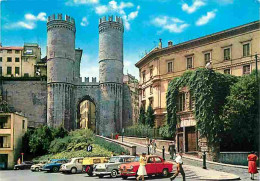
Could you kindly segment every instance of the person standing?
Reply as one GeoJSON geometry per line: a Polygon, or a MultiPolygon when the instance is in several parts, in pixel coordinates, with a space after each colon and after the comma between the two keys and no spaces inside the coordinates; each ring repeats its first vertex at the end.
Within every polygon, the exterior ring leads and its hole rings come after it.
{"type": "Polygon", "coordinates": [[[147,163],[147,160],[146,153],[142,153],[141,157],[140,155],[140,161],[139,159],[140,166],[139,166],[137,174],[139,176],[135,179],[138,180],[140,179],[141,176],[142,180],[143,181],[144,181],[144,176],[147,175],[146,169],[145,167],[147,163]]]}
{"type": "Polygon", "coordinates": [[[257,165],[256,162],[258,159],[257,154],[256,156],[255,152],[252,151],[250,155],[249,153],[247,160],[248,160],[248,172],[250,173],[251,179],[252,180],[254,180],[254,174],[258,173],[257,169],[257,165]]]}
{"type": "Polygon", "coordinates": [[[172,158],[175,157],[176,155],[175,143],[176,142],[172,141],[168,148],[168,152],[170,153],[171,157],[170,159],[174,159],[172,158]]]}
{"type": "Polygon", "coordinates": [[[182,151],[180,151],[178,155],[175,160],[175,161],[177,164],[177,170],[173,176],[171,177],[170,178],[171,181],[175,179],[179,174],[180,172],[183,178],[183,181],[185,181],[185,173],[182,166],[183,165],[182,156],[182,151]]]}
{"type": "Polygon", "coordinates": [[[154,154],[153,143],[151,141],[149,148],[150,155],[153,155],[154,154]]]}
{"type": "Polygon", "coordinates": [[[17,165],[20,165],[21,163],[21,161],[20,156],[17,161],[17,165]]]}

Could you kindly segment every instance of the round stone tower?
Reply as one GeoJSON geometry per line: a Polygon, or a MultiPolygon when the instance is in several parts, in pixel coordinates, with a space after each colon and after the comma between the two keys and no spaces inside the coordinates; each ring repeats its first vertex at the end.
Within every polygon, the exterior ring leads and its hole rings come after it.
{"type": "Polygon", "coordinates": [[[113,18],[113,16],[109,16],[107,21],[106,17],[104,17],[99,20],[99,77],[100,81],[101,95],[100,120],[99,129],[102,134],[107,136],[112,134],[110,133],[121,132],[122,126],[122,109],[123,75],[123,36],[124,28],[122,19],[119,17],[113,18]]]}
{"type": "Polygon", "coordinates": [[[58,14],[58,16],[53,15],[48,17],[47,24],[47,77],[48,91],[47,114],[47,123],[49,126],[56,127],[62,125],[68,130],[73,129],[74,125],[73,120],[73,93],[73,87],[72,83],[74,79],[75,50],[75,32],[76,32],[74,19],[66,15],[64,20],[62,14],[58,14]]]}

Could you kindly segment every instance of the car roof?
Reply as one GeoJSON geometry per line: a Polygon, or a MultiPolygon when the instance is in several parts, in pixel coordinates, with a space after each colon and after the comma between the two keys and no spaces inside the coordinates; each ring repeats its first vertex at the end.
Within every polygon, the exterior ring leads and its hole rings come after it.
{"type": "Polygon", "coordinates": [[[112,156],[114,157],[127,158],[134,158],[136,156],[126,155],[120,155],[118,156],[112,156]]]}
{"type": "Polygon", "coordinates": [[[76,157],[74,158],[70,158],[73,159],[83,159],[85,157],[76,157]]]}
{"type": "Polygon", "coordinates": [[[51,159],[51,161],[67,161],[67,159],[51,159]]]}

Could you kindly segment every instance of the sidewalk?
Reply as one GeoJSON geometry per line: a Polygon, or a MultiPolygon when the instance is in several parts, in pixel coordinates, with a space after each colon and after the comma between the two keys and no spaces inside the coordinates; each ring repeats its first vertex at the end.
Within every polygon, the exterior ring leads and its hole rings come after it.
{"type": "MultiPolygon", "coordinates": [[[[227,180],[240,180],[240,177],[237,175],[231,173],[221,172],[223,171],[218,171],[211,169],[203,169],[202,167],[198,166],[191,165],[189,164],[185,161],[183,167],[185,171],[187,180],[212,180],[216,181],[227,180]]],[[[145,145],[140,144],[131,142],[126,142],[137,146],[137,154],[141,154],[143,152],[147,152],[147,149],[145,145]]],[[[171,162],[173,162],[174,161],[170,160],[170,156],[168,152],[166,150],[165,153],[165,158],[171,162]]],[[[162,150],[157,149],[157,155],[162,156],[162,150]]],[[[184,158],[187,156],[183,156],[184,158]]]]}

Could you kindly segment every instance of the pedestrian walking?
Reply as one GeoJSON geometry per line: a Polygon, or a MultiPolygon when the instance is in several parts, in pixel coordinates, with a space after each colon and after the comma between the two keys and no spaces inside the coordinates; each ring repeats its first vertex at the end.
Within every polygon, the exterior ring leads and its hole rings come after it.
{"type": "Polygon", "coordinates": [[[178,155],[175,160],[175,161],[177,165],[177,169],[174,175],[171,177],[170,178],[171,181],[175,179],[179,174],[180,172],[183,178],[183,181],[185,181],[185,173],[182,166],[183,165],[182,156],[182,151],[180,151],[178,155]]]}
{"type": "Polygon", "coordinates": [[[176,155],[175,143],[176,142],[172,141],[169,146],[168,149],[169,154],[170,152],[171,158],[169,159],[174,159],[172,158],[177,156],[176,155]]]}
{"type": "Polygon", "coordinates": [[[140,166],[139,166],[137,174],[139,176],[135,179],[138,180],[141,178],[142,178],[142,181],[144,181],[144,176],[147,175],[146,169],[145,167],[147,163],[147,160],[146,153],[142,153],[141,157],[140,155],[140,161],[139,159],[140,166]]]}
{"type": "Polygon", "coordinates": [[[248,159],[248,172],[250,173],[251,179],[252,180],[254,180],[254,174],[258,173],[257,169],[257,165],[256,162],[258,159],[258,158],[255,152],[253,150],[248,156],[247,161],[248,159]]]}
{"type": "Polygon", "coordinates": [[[154,153],[153,145],[152,142],[149,146],[149,149],[150,155],[153,155],[154,153]]]}
{"type": "Polygon", "coordinates": [[[156,152],[157,146],[155,138],[153,141],[153,145],[152,143],[153,147],[153,154],[157,153],[156,152]]]}
{"type": "Polygon", "coordinates": [[[20,156],[17,161],[17,165],[20,165],[21,163],[21,161],[20,156]]]}

